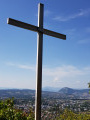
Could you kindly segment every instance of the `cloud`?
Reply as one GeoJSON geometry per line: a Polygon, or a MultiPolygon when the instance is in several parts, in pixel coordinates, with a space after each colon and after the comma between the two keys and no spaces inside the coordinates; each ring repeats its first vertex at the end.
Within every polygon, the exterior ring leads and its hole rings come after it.
{"type": "Polygon", "coordinates": [[[48,76],[49,76],[53,77],[54,81],[58,81],[64,79],[70,78],[71,79],[79,78],[83,76],[89,75],[90,69],[90,67],[87,67],[80,69],[74,66],[68,65],[64,65],[64,66],[53,68],[44,68],[43,71],[43,75],[48,76]]]}
{"type": "MultiPolygon", "coordinates": [[[[90,78],[90,66],[81,68],[75,67],[77,66],[69,65],[61,65],[63,66],[48,68],[50,67],[43,67],[43,85],[45,86],[49,85],[54,87],[58,86],[56,87],[64,87],[66,86],[75,88],[76,87],[81,87],[79,88],[84,87],[82,88],[87,87],[87,83],[89,82],[90,78]]],[[[5,64],[8,65],[10,67],[17,68],[19,69],[30,70],[35,73],[36,70],[34,65],[29,66],[31,65],[19,64],[15,64],[11,62],[9,62],[5,64]]],[[[23,77],[22,79],[24,79],[23,77]]],[[[34,75],[35,77],[35,74],[34,75]]]]}
{"type": "Polygon", "coordinates": [[[6,65],[18,68],[22,69],[31,70],[35,70],[35,67],[33,66],[22,64],[16,64],[11,62],[7,62],[6,65]]]}
{"type": "Polygon", "coordinates": [[[34,70],[35,68],[31,66],[23,65],[16,65],[20,68],[23,69],[34,70]]]}
{"type": "Polygon", "coordinates": [[[90,39],[81,39],[83,40],[79,40],[78,43],[79,44],[85,44],[90,43],[90,39]]]}
{"type": "Polygon", "coordinates": [[[61,87],[65,87],[68,86],[66,87],[77,88],[86,88],[89,86],[87,85],[90,79],[90,67],[87,67],[79,68],[72,65],[63,65],[59,67],[49,68],[43,68],[43,78],[44,84],[42,85],[46,85],[49,84],[50,86],[57,87],[55,86],[59,87],[63,88],[61,87]]]}
{"type": "Polygon", "coordinates": [[[80,12],[70,15],[66,16],[67,17],[61,16],[57,16],[53,18],[55,20],[64,22],[67,21],[78,18],[79,17],[86,16],[84,15],[89,15],[90,13],[90,8],[89,8],[85,10],[80,9],[80,12]]]}
{"type": "MultiPolygon", "coordinates": [[[[79,69],[79,68],[72,65],[63,65],[59,67],[50,68],[46,67],[43,68],[43,75],[45,76],[49,76],[54,77],[54,80],[57,81],[60,79],[58,78],[68,77],[72,77],[86,75],[90,72],[90,67],[86,67],[79,69]]],[[[16,67],[22,69],[30,70],[35,71],[35,69],[36,71],[35,66],[33,66],[22,64],[16,64],[9,62],[5,64],[9,65],[7,66],[11,66],[16,67]]]]}
{"type": "Polygon", "coordinates": [[[53,68],[49,69],[51,68],[45,68],[43,71],[45,75],[56,76],[54,75],[59,76],[65,76],[69,74],[74,72],[75,75],[75,73],[80,74],[78,73],[82,72],[75,67],[70,65],[64,65],[60,67],[53,68]]]}

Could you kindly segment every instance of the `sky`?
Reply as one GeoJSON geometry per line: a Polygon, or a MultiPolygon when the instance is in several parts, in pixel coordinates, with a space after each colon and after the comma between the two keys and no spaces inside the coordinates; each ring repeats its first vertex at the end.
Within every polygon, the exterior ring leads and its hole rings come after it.
{"type": "Polygon", "coordinates": [[[42,83],[42,87],[50,86],[51,87],[60,87],[60,88],[64,87],[77,88],[79,89],[88,88],[88,82],[90,82],[90,0],[73,0],[75,1],[69,0],[22,0],[1,0],[0,3],[0,87],[15,88],[22,88],[35,89],[36,87],[36,67],[37,45],[37,33],[32,31],[27,30],[10,25],[7,24],[7,18],[12,18],[29,24],[36,25],[37,27],[38,21],[38,4],[40,3],[44,4],[44,28],[47,29],[64,34],[67,36],[66,40],[64,40],[45,35],[43,37],[43,64],[42,83]]]}

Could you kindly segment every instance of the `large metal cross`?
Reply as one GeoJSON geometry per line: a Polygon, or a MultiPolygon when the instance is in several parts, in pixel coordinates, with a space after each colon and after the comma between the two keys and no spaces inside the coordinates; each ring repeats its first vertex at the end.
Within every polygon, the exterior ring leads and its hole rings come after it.
{"type": "Polygon", "coordinates": [[[38,26],[36,26],[29,24],[19,21],[9,18],[8,19],[7,23],[15,26],[30,30],[38,33],[37,36],[37,68],[36,83],[37,83],[36,86],[36,90],[35,105],[35,120],[41,120],[41,101],[42,85],[42,56],[43,52],[42,54],[43,50],[43,34],[44,34],[58,38],[65,40],[66,40],[66,35],[61,34],[53,31],[49,30],[43,28],[43,17],[44,5],[40,3],[38,6],[38,26]]]}

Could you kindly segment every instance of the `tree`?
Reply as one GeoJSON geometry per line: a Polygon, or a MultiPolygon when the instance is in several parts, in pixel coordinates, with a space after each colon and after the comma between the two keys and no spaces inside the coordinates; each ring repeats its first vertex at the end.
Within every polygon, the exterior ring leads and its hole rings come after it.
{"type": "Polygon", "coordinates": [[[65,109],[63,113],[61,114],[59,118],[56,119],[59,120],[90,120],[90,114],[85,113],[83,114],[84,113],[79,113],[77,114],[71,111],[72,110],[65,109]]]}
{"type": "Polygon", "coordinates": [[[32,112],[29,113],[31,114],[28,114],[24,112],[19,109],[15,109],[14,106],[14,99],[12,98],[13,99],[8,99],[3,101],[2,99],[0,102],[0,120],[34,120],[34,113],[32,112]]]}

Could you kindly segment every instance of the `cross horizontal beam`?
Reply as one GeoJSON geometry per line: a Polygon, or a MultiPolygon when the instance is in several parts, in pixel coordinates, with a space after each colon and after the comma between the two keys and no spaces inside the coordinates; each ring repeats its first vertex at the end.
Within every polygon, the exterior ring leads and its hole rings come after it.
{"type": "Polygon", "coordinates": [[[29,30],[37,32],[42,32],[44,34],[54,37],[59,38],[65,40],[66,40],[66,35],[59,33],[49,30],[42,28],[44,29],[40,29],[39,27],[26,23],[16,20],[9,18],[8,17],[7,22],[8,24],[12,25],[23,28],[29,30]]]}

